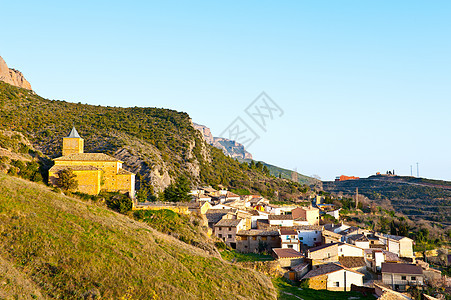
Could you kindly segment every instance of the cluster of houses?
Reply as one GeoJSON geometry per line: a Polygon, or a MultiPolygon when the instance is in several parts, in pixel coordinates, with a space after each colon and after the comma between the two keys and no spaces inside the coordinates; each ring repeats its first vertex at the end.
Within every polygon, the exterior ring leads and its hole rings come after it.
{"type": "Polygon", "coordinates": [[[320,225],[320,199],[314,199],[313,204],[307,207],[293,206],[279,206],[270,204],[268,200],[256,195],[240,196],[225,190],[217,191],[209,187],[191,191],[197,207],[203,207],[202,213],[206,218],[213,234],[229,246],[240,252],[269,252],[286,272],[285,276],[293,280],[308,280],[309,287],[315,289],[324,289],[337,291],[350,290],[352,286],[368,286],[374,282],[387,289],[402,291],[413,285],[423,286],[425,279],[425,270],[429,268],[416,261],[413,252],[413,241],[408,237],[389,235],[363,229],[341,223],[337,225],[332,224],[320,225]]]}

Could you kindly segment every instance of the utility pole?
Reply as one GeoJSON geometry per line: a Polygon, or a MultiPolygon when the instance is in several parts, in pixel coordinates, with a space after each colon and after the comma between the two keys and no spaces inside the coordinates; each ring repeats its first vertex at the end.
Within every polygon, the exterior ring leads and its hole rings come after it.
{"type": "Polygon", "coordinates": [[[356,188],[356,205],[355,209],[357,210],[358,206],[358,199],[359,195],[358,192],[358,188],[356,188]]]}

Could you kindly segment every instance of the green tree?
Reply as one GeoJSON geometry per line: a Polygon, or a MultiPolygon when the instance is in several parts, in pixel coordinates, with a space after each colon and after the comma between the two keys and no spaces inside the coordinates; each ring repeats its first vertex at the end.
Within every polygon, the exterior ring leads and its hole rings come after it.
{"type": "Polygon", "coordinates": [[[107,196],[106,199],[106,203],[109,208],[124,214],[132,209],[133,205],[132,201],[127,195],[119,193],[112,193],[112,195],[107,196]]]}
{"type": "Polygon", "coordinates": [[[78,181],[76,180],[76,176],[71,169],[63,169],[58,172],[58,178],[55,184],[63,190],[74,190],[78,188],[78,181]]]}
{"type": "Polygon", "coordinates": [[[164,191],[164,198],[166,201],[175,202],[187,202],[191,201],[190,190],[190,183],[188,179],[184,176],[182,174],[177,180],[175,184],[170,184],[164,191]]]}

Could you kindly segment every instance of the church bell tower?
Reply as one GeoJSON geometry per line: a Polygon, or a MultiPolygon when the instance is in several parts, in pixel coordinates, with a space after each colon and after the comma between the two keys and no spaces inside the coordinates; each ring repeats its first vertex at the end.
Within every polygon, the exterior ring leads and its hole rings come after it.
{"type": "Polygon", "coordinates": [[[83,153],[84,149],[84,141],[79,135],[75,128],[76,127],[73,127],[70,133],[67,137],[63,137],[63,144],[62,155],[65,156],[75,153],[83,153]]]}

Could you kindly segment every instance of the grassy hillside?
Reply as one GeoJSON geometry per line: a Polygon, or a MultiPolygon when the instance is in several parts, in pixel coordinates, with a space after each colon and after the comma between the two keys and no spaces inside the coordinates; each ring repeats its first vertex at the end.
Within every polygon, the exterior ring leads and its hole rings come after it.
{"type": "Polygon", "coordinates": [[[45,186],[5,175],[0,175],[0,298],[43,299],[47,298],[78,299],[88,295],[100,295],[105,299],[219,299],[274,299],[276,294],[269,279],[251,270],[243,269],[225,262],[195,247],[186,244],[174,238],[156,231],[144,223],[138,222],[95,205],[52,192],[45,186]]]}
{"type": "MultiPolygon", "coordinates": [[[[35,149],[52,158],[61,155],[62,137],[67,135],[72,126],[76,126],[77,130],[84,139],[86,152],[104,152],[124,161],[126,169],[140,174],[143,179],[151,184],[156,191],[160,191],[182,174],[186,175],[194,185],[201,184],[216,186],[220,184],[230,188],[245,188],[254,193],[261,193],[270,198],[275,198],[275,191],[285,191],[292,196],[292,188],[286,181],[273,177],[249,168],[233,159],[224,155],[222,151],[207,144],[203,139],[200,132],[192,127],[190,117],[185,113],[166,109],[134,107],[129,108],[115,107],[106,107],[61,101],[54,101],[45,99],[28,90],[22,89],[0,82],[0,129],[20,133],[30,142],[35,149]]],[[[0,147],[7,148],[10,140],[0,140],[0,147]]]]}

